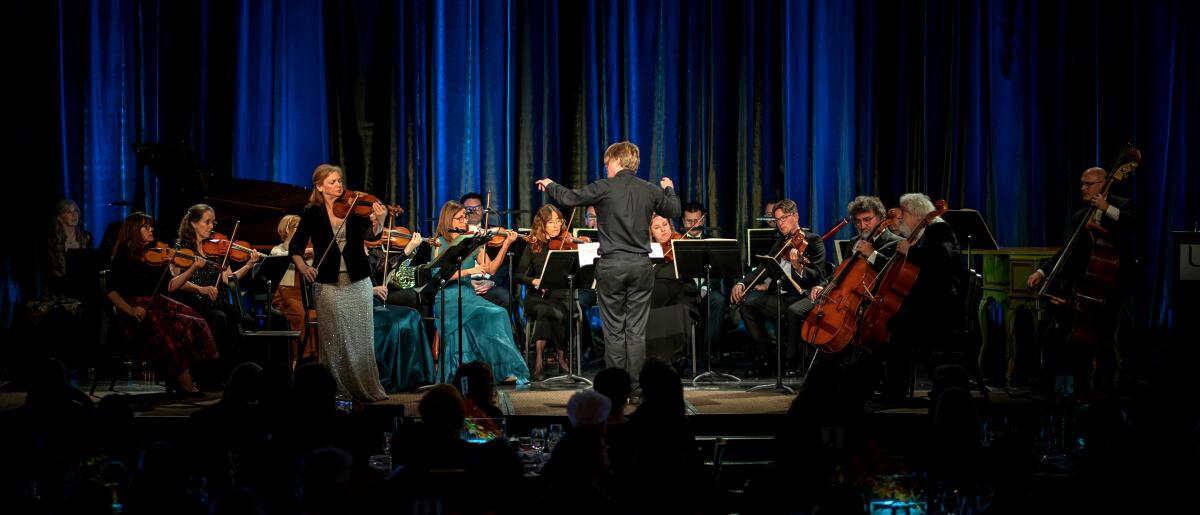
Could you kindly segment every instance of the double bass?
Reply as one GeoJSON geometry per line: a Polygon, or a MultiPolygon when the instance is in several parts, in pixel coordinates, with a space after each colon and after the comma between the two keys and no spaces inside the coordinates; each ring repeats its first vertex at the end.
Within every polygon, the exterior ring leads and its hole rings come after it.
{"type": "MultiPolygon", "coordinates": [[[[859,329],[856,345],[885,343],[891,334],[886,324],[897,312],[910,292],[920,273],[920,267],[908,260],[907,256],[898,252],[879,273],[869,292],[869,303],[863,316],[859,329]]],[[[935,204],[935,209],[926,215],[911,232],[907,239],[910,244],[915,243],[924,228],[947,211],[947,204],[945,200],[938,200],[935,204]]]]}
{"type": "MultiPolygon", "coordinates": [[[[1116,288],[1117,273],[1120,266],[1120,249],[1111,241],[1112,235],[1105,229],[1093,221],[1098,209],[1093,206],[1087,210],[1085,216],[1080,221],[1059,258],[1037,291],[1039,302],[1048,301],[1051,306],[1069,307],[1072,319],[1068,342],[1078,344],[1097,345],[1111,335],[1112,323],[1106,316],[1107,301],[1116,288]],[[1064,264],[1071,262],[1084,252],[1088,254],[1083,274],[1070,285],[1064,276],[1064,264]]],[[[1112,184],[1126,179],[1140,164],[1141,152],[1131,144],[1127,144],[1106,176],[1106,183],[1101,194],[1106,199],[1112,184]]]]}
{"type": "MultiPolygon", "coordinates": [[[[814,306],[805,320],[801,332],[803,340],[818,347],[822,351],[830,353],[838,352],[854,341],[865,311],[864,299],[873,294],[869,289],[879,274],[863,254],[855,252],[853,257],[842,262],[834,272],[829,283],[814,300],[814,306]]],[[[882,232],[899,223],[900,211],[896,207],[887,211],[887,217],[866,237],[867,241],[874,241],[882,232]]]]}

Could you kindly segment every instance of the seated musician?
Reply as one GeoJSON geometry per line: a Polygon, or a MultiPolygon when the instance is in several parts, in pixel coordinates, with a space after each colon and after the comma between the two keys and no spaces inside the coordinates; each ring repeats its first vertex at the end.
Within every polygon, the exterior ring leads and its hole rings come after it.
{"type": "MultiPolygon", "coordinates": [[[[791,280],[782,282],[781,295],[775,293],[776,285],[771,284],[767,293],[744,301],[749,290],[768,278],[762,267],[758,266],[734,285],[730,294],[730,301],[735,304],[742,304],[741,315],[754,346],[755,357],[752,368],[745,375],[753,377],[767,377],[775,368],[775,337],[767,331],[766,323],[776,318],[777,310],[786,312],[787,308],[807,294],[808,289],[821,283],[824,279],[825,250],[819,234],[805,233],[807,244],[804,254],[800,254],[792,245],[792,236],[800,230],[796,203],[789,199],[783,199],[774,205],[773,215],[780,236],[769,252],[769,256],[776,256],[781,268],[790,276],[791,280]]],[[[799,369],[799,349],[796,341],[788,342],[786,357],[789,370],[799,369]]],[[[776,331],[781,334],[787,334],[780,330],[776,331]]]]}
{"type": "MultiPolygon", "coordinates": [[[[413,232],[407,244],[400,248],[391,248],[388,254],[388,265],[385,280],[387,289],[386,304],[401,306],[421,310],[422,302],[416,287],[419,283],[418,276],[424,270],[418,265],[413,265],[422,244],[431,243],[418,232],[413,232]]],[[[379,246],[368,248],[373,270],[378,273],[382,264],[383,247],[379,246]]]]}
{"type": "Polygon", "coordinates": [[[655,272],[655,283],[651,298],[651,309],[678,304],[693,304],[698,297],[698,290],[694,282],[676,278],[671,241],[683,237],[680,233],[676,233],[670,220],[656,214],[651,220],[650,229],[651,242],[661,245],[664,257],[660,259],[652,259],[655,272]]]}
{"type": "MultiPolygon", "coordinates": [[[[876,272],[881,271],[894,254],[896,243],[903,238],[888,230],[884,230],[873,238],[870,237],[886,217],[886,211],[881,199],[873,196],[858,196],[847,205],[847,212],[853,221],[857,232],[850,241],[855,252],[847,260],[856,255],[862,255],[876,272]]],[[[828,278],[821,284],[812,288],[807,298],[789,307],[788,312],[790,327],[793,332],[793,338],[799,338],[799,330],[811,310],[817,297],[833,278],[828,278]]]]}
{"type": "Polygon", "coordinates": [[[107,296],[118,312],[116,327],[126,339],[141,346],[142,354],[166,369],[168,390],[182,395],[199,394],[192,377],[191,368],[194,363],[217,359],[219,354],[208,324],[196,311],[182,303],[167,297],[165,293],[176,291],[206,264],[203,260],[193,260],[191,266],[180,268],[178,274],[172,272],[172,268],[163,264],[153,265],[143,259],[145,249],[155,243],[153,219],[141,212],[135,212],[125,219],[120,228],[113,251],[111,271],[107,283],[107,296]]]}
{"type": "MultiPolygon", "coordinates": [[[[896,254],[907,256],[907,260],[920,268],[920,272],[896,314],[885,323],[892,334],[878,355],[887,361],[881,392],[886,399],[897,399],[907,395],[909,387],[911,353],[926,341],[942,341],[962,314],[961,307],[957,306],[957,284],[961,267],[956,236],[948,223],[938,217],[916,233],[912,244],[906,239],[896,242],[896,254]]],[[[927,215],[936,209],[929,197],[920,193],[909,193],[900,197],[901,219],[896,229],[902,237],[909,238],[927,215]]]]}
{"type": "MultiPolygon", "coordinates": [[[[708,310],[708,327],[710,344],[717,344],[722,333],[721,328],[728,311],[727,297],[724,278],[713,277],[711,292],[709,287],[703,284],[702,278],[693,280],[700,288],[700,302],[707,302],[708,310]],[[713,295],[711,301],[707,301],[705,297],[709,294],[713,295]]],[[[687,202],[682,207],[682,224],[685,229],[692,228],[684,234],[684,238],[691,239],[704,239],[710,237],[710,233],[705,226],[710,225],[710,221],[707,217],[708,212],[699,202],[687,202]]]]}
{"type": "MultiPolygon", "coordinates": [[[[305,328],[303,299],[300,288],[304,287],[301,277],[298,283],[294,264],[289,266],[273,295],[272,306],[279,310],[287,318],[289,326],[292,330],[304,332],[305,328]]],[[[288,248],[298,226],[300,219],[300,215],[290,214],[282,217],[277,227],[282,242],[271,249],[270,256],[288,256],[288,248]]],[[[298,357],[298,361],[313,360],[317,359],[316,343],[319,338],[310,338],[305,340],[305,347],[298,357]]],[[[305,259],[311,265],[313,253],[311,247],[305,249],[305,259]]],[[[310,314],[310,320],[316,321],[316,311],[312,310],[310,314]]]]}
{"type": "Polygon", "coordinates": [[[435,378],[433,357],[429,337],[425,330],[421,313],[413,307],[391,304],[391,295],[385,281],[394,266],[400,266],[400,259],[420,244],[419,234],[414,234],[409,246],[413,248],[388,249],[389,260],[384,259],[384,246],[372,246],[368,250],[373,288],[374,352],[380,383],[388,393],[395,393],[434,382],[435,378]]]}
{"type": "Polygon", "coordinates": [[[565,219],[554,205],[543,205],[534,216],[530,233],[530,240],[522,254],[518,265],[513,272],[516,282],[527,287],[524,304],[527,318],[537,321],[532,337],[535,343],[535,357],[533,377],[540,380],[542,374],[544,350],[548,346],[553,349],[559,363],[565,372],[571,371],[563,355],[569,344],[566,324],[570,310],[570,291],[563,289],[544,290],[539,287],[541,274],[550,250],[550,241],[557,238],[570,237],[564,230],[565,219]]]}
{"type": "MultiPolygon", "coordinates": [[[[477,290],[483,298],[507,310],[512,305],[513,296],[509,287],[510,277],[507,265],[496,268],[495,272],[488,274],[485,278],[474,281],[477,290]]],[[[466,210],[468,229],[478,230],[485,219],[483,197],[478,193],[470,192],[461,196],[460,201],[466,210]]],[[[485,263],[497,258],[492,252],[488,252],[487,260],[485,263]]]]}
{"type": "MultiPolygon", "coordinates": [[[[449,277],[449,284],[435,295],[434,315],[442,318],[444,325],[441,341],[446,342],[443,374],[447,380],[457,368],[461,351],[462,363],[479,359],[491,365],[496,377],[506,383],[526,383],[529,376],[528,367],[514,344],[509,316],[504,309],[484,299],[472,278],[495,272],[502,264],[508,248],[517,237],[516,231],[509,232],[501,246],[497,259],[485,264],[486,248],[481,248],[461,262],[461,268],[449,277]],[[461,339],[463,346],[457,345],[461,339]],[[460,327],[463,334],[459,336],[460,327]]],[[[445,252],[458,235],[468,231],[466,210],[459,201],[451,200],[443,204],[435,234],[440,244],[434,248],[434,261],[440,252],[445,252]]],[[[432,274],[438,274],[441,270],[435,269],[432,274]]]]}
{"type": "MultiPolygon", "coordinates": [[[[239,281],[247,275],[258,258],[258,253],[251,253],[249,259],[235,272],[230,270],[231,261],[225,264],[225,268],[206,267],[196,270],[176,294],[178,298],[200,313],[209,324],[227,368],[240,362],[239,356],[241,336],[237,310],[230,302],[228,292],[229,278],[235,274],[239,281]]],[[[225,256],[205,254],[204,242],[213,236],[215,224],[215,210],[206,204],[197,204],[190,207],[181,220],[176,244],[179,248],[191,250],[200,256],[219,263],[225,256]]]]}
{"type": "MultiPolygon", "coordinates": [[[[42,257],[45,280],[44,294],[53,295],[64,295],[70,297],[80,297],[68,275],[68,252],[77,249],[89,249],[93,247],[92,235],[81,226],[81,217],[78,205],[68,197],[58,201],[55,207],[55,214],[50,223],[47,245],[42,257]]],[[[74,273],[79,271],[69,271],[74,273]]]]}

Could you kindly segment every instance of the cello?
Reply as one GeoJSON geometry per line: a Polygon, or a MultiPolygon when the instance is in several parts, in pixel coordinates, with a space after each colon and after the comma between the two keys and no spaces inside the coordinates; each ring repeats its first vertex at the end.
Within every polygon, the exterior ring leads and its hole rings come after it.
{"type": "MultiPolygon", "coordinates": [[[[871,294],[869,288],[879,274],[864,255],[856,252],[853,257],[842,262],[834,272],[829,284],[820,293],[814,301],[814,306],[806,318],[800,333],[803,340],[816,346],[824,352],[833,353],[840,351],[854,340],[865,311],[864,299],[871,294]]],[[[867,241],[874,241],[882,232],[899,223],[900,209],[893,208],[887,211],[887,216],[867,237],[867,241]]]]}
{"type": "MultiPolygon", "coordinates": [[[[856,345],[885,343],[891,334],[886,324],[897,312],[910,292],[920,273],[920,267],[907,259],[907,255],[898,252],[878,274],[866,297],[870,302],[865,311],[859,329],[856,345]]],[[[939,199],[935,204],[935,209],[926,215],[911,232],[907,239],[910,244],[916,243],[918,235],[923,234],[923,229],[947,211],[947,202],[939,199]]]]}
{"type": "MultiPolygon", "coordinates": [[[[1093,220],[1098,211],[1094,206],[1088,209],[1076,228],[1058,260],[1037,291],[1039,302],[1045,301],[1054,306],[1069,306],[1072,320],[1068,343],[1098,345],[1111,334],[1112,321],[1105,316],[1107,300],[1116,287],[1117,273],[1120,266],[1120,250],[1111,240],[1109,232],[1093,220]],[[1072,261],[1084,252],[1089,252],[1083,274],[1072,285],[1065,285],[1064,264],[1072,261]],[[1090,242],[1090,251],[1084,248],[1090,242]]],[[[1141,155],[1140,150],[1128,143],[1123,149],[1106,177],[1102,197],[1107,198],[1113,183],[1123,181],[1140,165],[1141,155]]]]}

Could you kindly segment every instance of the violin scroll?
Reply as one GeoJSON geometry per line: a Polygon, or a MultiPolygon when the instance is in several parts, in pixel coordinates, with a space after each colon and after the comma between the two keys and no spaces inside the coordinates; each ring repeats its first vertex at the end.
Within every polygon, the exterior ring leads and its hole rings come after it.
{"type": "MultiPolygon", "coordinates": [[[[339,218],[344,218],[351,213],[364,217],[369,217],[373,212],[373,205],[377,203],[383,204],[378,197],[368,193],[359,191],[345,190],[342,195],[333,201],[332,208],[335,216],[339,218]]],[[[404,213],[403,208],[398,205],[389,205],[384,204],[391,216],[398,216],[404,213]]]]}

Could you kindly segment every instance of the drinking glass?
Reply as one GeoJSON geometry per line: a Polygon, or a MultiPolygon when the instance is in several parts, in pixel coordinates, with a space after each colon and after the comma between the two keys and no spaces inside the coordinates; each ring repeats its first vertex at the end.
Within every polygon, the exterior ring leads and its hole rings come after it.
{"type": "Polygon", "coordinates": [[[538,452],[543,452],[545,451],[547,436],[547,428],[543,427],[533,428],[531,435],[531,445],[532,449],[538,452]]]}
{"type": "Polygon", "coordinates": [[[562,424],[551,424],[549,427],[549,432],[547,436],[546,451],[553,451],[554,448],[564,435],[562,424]]]}

